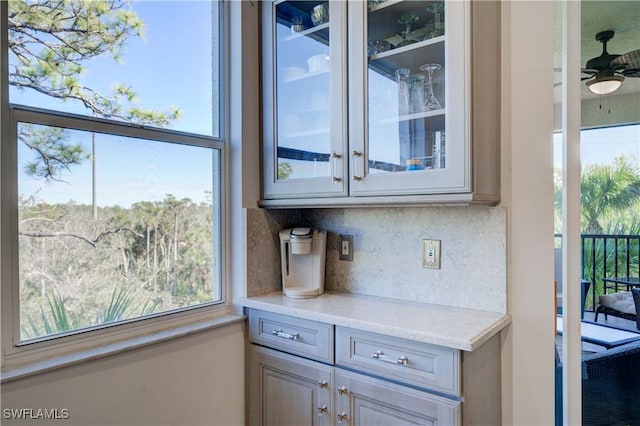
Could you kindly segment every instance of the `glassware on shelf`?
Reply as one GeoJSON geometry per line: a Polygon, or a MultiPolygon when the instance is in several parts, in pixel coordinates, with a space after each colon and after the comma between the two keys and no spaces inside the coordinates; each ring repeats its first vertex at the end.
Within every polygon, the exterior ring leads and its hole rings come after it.
{"type": "Polygon", "coordinates": [[[443,1],[438,1],[429,4],[426,9],[434,16],[434,20],[432,25],[426,25],[427,30],[423,36],[423,40],[427,40],[433,38],[441,36],[444,34],[444,27],[443,18],[445,7],[443,1]]]}
{"type": "Polygon", "coordinates": [[[329,22],[329,4],[325,2],[317,5],[313,7],[312,11],[310,16],[313,24],[316,26],[329,22]]]}
{"type": "Polygon", "coordinates": [[[433,133],[432,154],[432,168],[436,169],[445,168],[446,166],[445,143],[446,143],[445,130],[438,130],[433,133]]]}
{"type": "Polygon", "coordinates": [[[294,16],[292,20],[291,29],[291,33],[293,34],[304,31],[305,30],[303,18],[300,16],[294,16]]]}
{"type": "Polygon", "coordinates": [[[410,109],[409,113],[418,113],[423,111],[423,107],[425,102],[425,76],[420,74],[414,74],[410,76],[410,109]]]}
{"type": "Polygon", "coordinates": [[[375,7],[387,0],[369,0],[367,1],[368,5],[368,9],[370,10],[375,7]]]}
{"type": "Polygon", "coordinates": [[[368,55],[371,56],[387,51],[391,48],[391,46],[389,42],[383,39],[383,40],[368,41],[368,55]]]}
{"type": "Polygon", "coordinates": [[[410,70],[405,68],[401,68],[395,71],[395,75],[397,84],[398,96],[398,114],[401,116],[409,114],[410,104],[410,70]]]}
{"type": "Polygon", "coordinates": [[[409,14],[403,15],[397,21],[405,26],[404,32],[403,30],[400,35],[403,39],[395,47],[401,47],[406,46],[412,44],[416,42],[416,40],[410,38],[413,32],[412,25],[419,20],[418,16],[414,14],[409,14]]]}
{"type": "Polygon", "coordinates": [[[423,111],[430,111],[442,109],[442,107],[440,103],[436,97],[433,91],[433,71],[437,70],[441,68],[441,64],[425,64],[420,67],[420,71],[428,71],[428,78],[426,88],[426,93],[425,100],[423,106],[423,111]]]}
{"type": "Polygon", "coordinates": [[[421,160],[418,158],[413,158],[405,161],[406,166],[405,167],[405,171],[414,171],[421,170],[424,168],[421,163],[421,160]]]}

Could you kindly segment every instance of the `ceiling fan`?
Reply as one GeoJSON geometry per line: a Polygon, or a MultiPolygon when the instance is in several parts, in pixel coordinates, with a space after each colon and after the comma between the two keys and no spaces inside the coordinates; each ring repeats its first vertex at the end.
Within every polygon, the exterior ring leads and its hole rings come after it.
{"type": "Polygon", "coordinates": [[[623,54],[609,54],[607,51],[607,42],[614,37],[614,31],[609,30],[596,33],[595,39],[603,44],[603,50],[601,55],[587,61],[586,66],[581,71],[585,74],[589,74],[588,78],[583,76],[582,80],[587,80],[586,84],[589,90],[596,94],[608,94],[613,92],[619,88],[626,77],[640,77],[640,49],[623,54]]]}

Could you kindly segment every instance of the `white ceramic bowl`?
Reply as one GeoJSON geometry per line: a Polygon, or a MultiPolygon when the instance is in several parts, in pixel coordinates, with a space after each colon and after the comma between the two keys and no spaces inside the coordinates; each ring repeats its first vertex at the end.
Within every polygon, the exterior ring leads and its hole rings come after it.
{"type": "Polygon", "coordinates": [[[328,71],[330,67],[330,59],[328,55],[320,54],[322,55],[315,55],[307,59],[308,69],[311,74],[312,73],[317,72],[328,71]]]}

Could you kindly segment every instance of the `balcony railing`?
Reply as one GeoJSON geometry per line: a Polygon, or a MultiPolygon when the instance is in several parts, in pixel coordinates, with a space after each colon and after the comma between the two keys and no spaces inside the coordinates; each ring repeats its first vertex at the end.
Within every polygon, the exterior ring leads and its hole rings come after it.
{"type": "MultiPolygon", "coordinates": [[[[586,300],[586,310],[594,310],[597,305],[597,296],[606,293],[606,287],[602,279],[613,277],[640,277],[640,235],[581,234],[582,278],[591,281],[592,285],[586,300]]],[[[562,247],[562,234],[555,234],[556,242],[556,250],[562,247]]],[[[556,262],[556,268],[561,267],[561,263],[556,262]]]]}

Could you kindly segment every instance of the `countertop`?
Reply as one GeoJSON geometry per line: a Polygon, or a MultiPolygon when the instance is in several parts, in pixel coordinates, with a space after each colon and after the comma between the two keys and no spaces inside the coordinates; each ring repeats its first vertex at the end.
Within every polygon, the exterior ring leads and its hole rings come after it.
{"type": "Polygon", "coordinates": [[[468,351],[473,351],[496,334],[510,323],[512,317],[508,314],[413,302],[387,298],[335,292],[325,292],[322,296],[306,299],[294,299],[283,296],[281,292],[275,292],[253,297],[235,299],[234,303],[247,307],[285,315],[293,316],[386,335],[468,351]]]}

